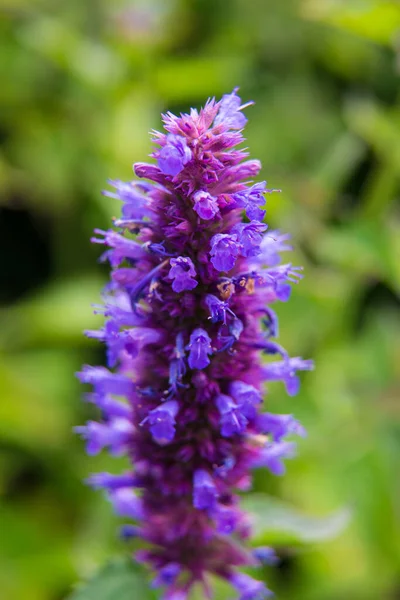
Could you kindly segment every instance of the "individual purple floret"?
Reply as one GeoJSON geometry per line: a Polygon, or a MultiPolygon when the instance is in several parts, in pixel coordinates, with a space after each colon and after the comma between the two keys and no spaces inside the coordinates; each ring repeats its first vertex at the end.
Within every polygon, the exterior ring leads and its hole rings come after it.
{"type": "Polygon", "coordinates": [[[197,286],[197,282],[195,278],[196,274],[195,268],[191,259],[187,257],[179,257],[177,258],[171,258],[170,261],[171,268],[169,272],[169,278],[173,280],[172,287],[173,291],[178,293],[187,290],[192,290],[197,286]]]}
{"type": "Polygon", "coordinates": [[[279,264],[281,260],[280,252],[293,250],[291,246],[285,242],[291,237],[287,234],[282,234],[278,231],[271,231],[264,235],[259,247],[260,251],[254,261],[258,266],[258,264],[270,267],[273,267],[279,264]]]}
{"type": "Polygon", "coordinates": [[[236,234],[216,234],[211,240],[210,258],[212,264],[217,271],[229,271],[234,267],[240,248],[240,244],[236,234]]]}
{"type": "Polygon", "coordinates": [[[296,395],[299,390],[300,382],[299,378],[296,374],[297,370],[313,370],[313,362],[310,360],[304,360],[298,357],[267,364],[263,368],[264,377],[268,380],[280,380],[284,382],[287,392],[291,396],[296,395]]]}
{"type": "Polygon", "coordinates": [[[158,165],[162,172],[166,175],[174,176],[181,172],[186,164],[192,159],[192,152],[188,145],[185,137],[171,134],[167,136],[166,141],[158,155],[158,165]]]}
{"type": "Polygon", "coordinates": [[[274,443],[267,443],[253,464],[254,467],[266,467],[275,475],[283,475],[286,469],[282,459],[292,458],[295,456],[296,450],[296,444],[293,442],[278,442],[274,443]]]}
{"type": "Polygon", "coordinates": [[[219,213],[219,208],[217,199],[207,192],[203,191],[199,191],[193,195],[194,204],[193,208],[200,218],[204,220],[209,220],[219,213]]]}
{"type": "Polygon", "coordinates": [[[150,431],[153,438],[159,445],[165,445],[169,443],[173,440],[175,433],[175,418],[179,410],[179,406],[175,399],[162,404],[158,407],[152,410],[142,423],[143,424],[147,421],[149,424],[150,431]]]}
{"type": "Polygon", "coordinates": [[[242,413],[248,418],[252,419],[256,417],[258,405],[263,401],[260,392],[253,386],[240,381],[233,381],[230,386],[230,392],[233,397],[241,408],[242,413]]]}
{"type": "Polygon", "coordinates": [[[205,330],[198,328],[193,331],[190,337],[190,341],[188,347],[190,351],[188,359],[188,364],[191,369],[203,369],[210,364],[210,360],[207,356],[212,353],[211,343],[211,339],[205,330]]]}
{"type": "Polygon", "coordinates": [[[289,433],[293,433],[302,437],[306,437],[306,431],[300,423],[294,419],[292,415],[284,414],[263,413],[257,416],[257,426],[260,430],[269,435],[276,441],[279,441],[289,433]]]}
{"type": "Polygon", "coordinates": [[[245,105],[241,106],[241,100],[237,95],[238,87],[232,93],[223,96],[219,104],[219,109],[214,121],[214,126],[222,125],[226,128],[231,129],[241,129],[247,124],[247,119],[241,111],[244,108],[252,104],[252,102],[250,102],[245,105]]]}
{"type": "Polygon", "coordinates": [[[205,297],[205,303],[209,311],[210,315],[211,322],[214,323],[218,321],[223,321],[221,322],[226,323],[227,315],[229,314],[235,317],[234,313],[231,310],[228,303],[221,300],[215,296],[211,294],[207,294],[205,297]]]}
{"type": "Polygon", "coordinates": [[[236,234],[240,245],[240,252],[242,256],[248,257],[257,256],[261,251],[260,247],[262,240],[262,232],[268,229],[266,225],[257,221],[252,221],[249,223],[238,223],[231,231],[236,234]]]}
{"type": "Polygon", "coordinates": [[[87,453],[90,455],[98,454],[103,448],[108,446],[112,455],[122,455],[125,451],[132,434],[133,427],[129,420],[121,418],[108,421],[108,423],[100,423],[93,421],[89,421],[86,426],[80,426],[75,428],[76,433],[80,433],[87,442],[87,453]]]}
{"type": "Polygon", "coordinates": [[[220,422],[221,426],[221,435],[225,437],[229,437],[235,434],[242,433],[245,429],[248,421],[245,415],[242,411],[242,407],[238,406],[231,397],[224,394],[219,394],[216,399],[215,402],[221,416],[220,422]]]}
{"type": "Polygon", "coordinates": [[[177,563],[171,562],[160,569],[157,576],[152,583],[152,587],[156,587],[171,586],[175,581],[181,571],[181,566],[177,563]]]}
{"type": "Polygon", "coordinates": [[[232,195],[233,199],[237,206],[245,209],[247,218],[261,221],[265,215],[265,211],[260,208],[260,205],[264,205],[265,201],[264,196],[266,192],[266,181],[257,183],[238,192],[232,195]]]}
{"type": "Polygon", "coordinates": [[[268,565],[272,566],[278,564],[279,559],[273,548],[264,546],[265,547],[259,547],[254,550],[253,554],[260,563],[264,565],[268,565]]]}
{"type": "Polygon", "coordinates": [[[251,578],[251,577],[245,574],[241,573],[235,573],[230,579],[230,583],[239,591],[240,595],[240,600],[263,600],[271,596],[272,592],[266,588],[264,584],[251,578]]]}
{"type": "Polygon", "coordinates": [[[247,122],[240,99],[235,90],[218,101],[209,100],[203,109],[178,116],[169,113],[163,116],[165,132],[153,132],[156,147],[152,155],[157,164],[135,163],[134,172],[141,181],[109,181],[115,190],[104,194],[122,202],[122,216],[114,220],[114,230],[96,230],[93,242],[108,247],[103,257],[111,264],[111,280],[103,295],[104,306],[94,308],[106,318],[100,330],[86,330],[86,335],[105,344],[108,368],[84,366],[77,377],[94,389],[84,397],[97,408],[101,417],[75,429],[86,442],[88,454],[96,454],[106,447],[113,456],[127,455],[130,467],[120,474],[96,473],[87,478],[88,485],[103,490],[118,515],[128,521],[121,529],[122,537],[140,539],[146,544],[134,557],[150,566],[155,574],[151,586],[162,589],[162,600],[188,600],[193,585],[202,585],[204,598],[212,598],[210,574],[231,582],[239,600],[262,600],[271,595],[263,583],[240,571],[241,567],[275,563],[277,559],[271,548],[249,548],[250,525],[237,493],[251,487],[251,469],[264,468],[279,476],[285,472],[285,460],[295,457],[295,444],[287,436],[306,434],[293,415],[264,412],[263,395],[270,382],[282,381],[289,395],[297,393],[300,382],[298,372],[313,369],[312,361],[289,357],[277,342],[278,320],[270,304],[289,299],[292,286],[301,278],[300,268],[280,263],[280,252],[289,250],[287,236],[276,231],[268,232],[264,219],[265,194],[273,191],[263,182],[254,182],[262,165],[246,157],[241,130],[247,122]]]}
{"type": "Polygon", "coordinates": [[[209,473],[205,470],[199,469],[194,472],[193,483],[193,504],[196,509],[212,509],[215,505],[218,493],[215,485],[209,473]]]}
{"type": "Polygon", "coordinates": [[[136,494],[131,487],[126,487],[124,488],[119,488],[111,490],[108,496],[110,501],[112,504],[116,513],[120,516],[130,518],[134,520],[139,520],[144,517],[142,500],[136,494]]]}

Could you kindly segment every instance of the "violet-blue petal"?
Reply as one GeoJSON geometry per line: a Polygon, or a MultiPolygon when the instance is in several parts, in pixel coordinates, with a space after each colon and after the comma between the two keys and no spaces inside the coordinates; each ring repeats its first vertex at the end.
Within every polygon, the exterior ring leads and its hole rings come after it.
{"type": "Polygon", "coordinates": [[[191,334],[188,347],[189,351],[188,364],[191,369],[203,369],[211,363],[208,355],[212,353],[211,343],[211,339],[205,330],[201,328],[197,328],[191,334]]]}
{"type": "Polygon", "coordinates": [[[132,408],[126,403],[115,399],[111,396],[107,395],[93,393],[89,393],[85,395],[85,399],[89,402],[93,403],[99,408],[106,419],[111,419],[115,417],[122,417],[126,419],[132,419],[132,408]]]}
{"type": "Polygon", "coordinates": [[[184,343],[184,339],[182,333],[180,333],[176,336],[175,353],[175,357],[171,360],[169,370],[169,384],[171,392],[175,393],[179,387],[183,387],[182,379],[186,373],[187,368],[186,364],[185,355],[186,355],[184,343]]]}
{"type": "Polygon", "coordinates": [[[284,382],[287,392],[291,396],[298,394],[300,384],[298,376],[296,375],[296,371],[301,370],[308,371],[314,369],[314,363],[310,360],[305,360],[299,357],[292,358],[267,364],[263,366],[263,375],[266,381],[280,380],[284,382]]]}
{"type": "Polygon", "coordinates": [[[109,259],[112,266],[117,266],[125,259],[137,260],[146,256],[146,250],[142,245],[135,241],[127,238],[122,235],[111,230],[105,231],[99,229],[95,229],[95,233],[99,236],[104,236],[102,237],[92,237],[91,240],[93,243],[104,244],[112,248],[106,253],[106,257],[109,259]]]}
{"type": "Polygon", "coordinates": [[[159,152],[157,161],[160,169],[166,175],[175,176],[181,172],[185,166],[192,158],[192,153],[187,144],[186,138],[178,135],[169,134],[166,139],[166,142],[159,152]]]}
{"type": "Polygon", "coordinates": [[[212,478],[208,472],[202,469],[195,470],[193,481],[193,504],[196,509],[203,510],[211,509],[215,506],[218,495],[216,487],[212,478]]]}
{"type": "Polygon", "coordinates": [[[170,266],[171,266],[168,277],[173,280],[172,288],[175,292],[179,293],[183,291],[188,291],[194,289],[198,284],[195,278],[196,276],[196,271],[192,260],[188,257],[179,256],[181,257],[170,259],[170,266]]]}
{"type": "Polygon", "coordinates": [[[166,565],[160,569],[157,576],[152,583],[152,587],[169,586],[174,583],[181,571],[181,566],[177,563],[171,562],[166,565]]]}
{"type": "Polygon", "coordinates": [[[224,394],[220,394],[216,397],[215,402],[221,416],[220,420],[221,430],[221,435],[224,437],[230,437],[236,434],[242,433],[245,429],[248,421],[242,410],[233,400],[230,396],[224,394]]]}
{"type": "Polygon", "coordinates": [[[153,439],[160,445],[165,445],[169,443],[174,439],[175,433],[176,416],[179,409],[178,401],[171,400],[162,404],[150,412],[148,416],[142,423],[143,425],[147,420],[153,439]]]}
{"type": "Polygon", "coordinates": [[[282,283],[278,283],[275,289],[276,293],[278,299],[283,302],[287,302],[290,298],[292,289],[290,285],[288,284],[282,283]]]}
{"type": "Polygon", "coordinates": [[[253,419],[256,415],[257,407],[262,401],[261,393],[253,386],[240,381],[233,381],[230,386],[230,393],[240,407],[243,415],[249,419],[253,419]]]}
{"type": "Polygon", "coordinates": [[[240,246],[238,242],[237,235],[233,234],[216,234],[211,239],[211,248],[210,252],[211,262],[216,270],[226,272],[231,270],[234,266],[239,252],[240,246]]]}
{"type": "Polygon", "coordinates": [[[128,517],[134,520],[141,520],[144,515],[142,501],[131,488],[128,487],[124,488],[120,488],[114,489],[109,492],[109,498],[114,507],[115,511],[119,516],[128,517]]]}
{"type": "Polygon", "coordinates": [[[256,258],[257,263],[259,263],[271,267],[278,265],[281,261],[280,253],[286,251],[292,250],[292,246],[286,243],[290,236],[287,234],[282,234],[278,231],[271,231],[263,236],[260,246],[260,252],[256,258]]]}
{"type": "Polygon", "coordinates": [[[283,460],[293,458],[296,454],[296,444],[292,442],[273,442],[267,444],[254,464],[257,467],[267,467],[274,475],[278,475],[280,476],[284,474],[286,470],[283,460]]]}
{"type": "Polygon", "coordinates": [[[266,329],[266,333],[267,337],[278,337],[279,333],[279,329],[278,318],[275,312],[269,307],[264,307],[262,312],[267,316],[262,319],[262,322],[266,329]]]}
{"type": "Polygon", "coordinates": [[[215,126],[222,124],[231,129],[242,129],[248,121],[244,114],[240,111],[241,105],[241,99],[236,95],[236,88],[231,94],[227,94],[223,96],[220,102],[218,113],[214,121],[215,126]]]}
{"type": "Polygon", "coordinates": [[[88,454],[93,455],[98,454],[105,446],[110,446],[110,453],[117,456],[123,454],[127,444],[131,438],[133,431],[133,426],[127,419],[117,418],[105,423],[98,423],[94,421],[89,421],[86,426],[81,426],[75,427],[75,431],[80,434],[87,443],[87,450],[88,454]]]}
{"type": "Polygon", "coordinates": [[[227,303],[221,300],[212,294],[207,294],[205,297],[205,303],[209,311],[211,322],[214,323],[219,321],[226,322],[226,316],[228,312],[233,316],[235,315],[230,309],[227,303]]]}
{"type": "Polygon", "coordinates": [[[212,515],[217,525],[217,531],[223,535],[230,535],[234,532],[237,527],[240,516],[240,512],[234,507],[226,507],[221,505],[217,505],[217,507],[213,510],[212,515]]]}
{"type": "Polygon", "coordinates": [[[125,338],[125,333],[120,331],[120,327],[112,320],[108,320],[102,330],[85,330],[84,332],[87,337],[98,340],[107,344],[107,365],[111,368],[115,366],[119,359],[121,352],[124,348],[125,338]]]}
{"type": "Polygon", "coordinates": [[[106,472],[96,473],[88,477],[86,481],[87,484],[96,489],[104,489],[111,490],[121,488],[121,487],[126,488],[135,484],[135,478],[133,473],[129,473],[118,475],[111,474],[106,472]]]}
{"type": "Polygon", "coordinates": [[[219,213],[219,209],[217,199],[207,192],[205,191],[199,191],[194,194],[193,199],[194,202],[193,209],[198,215],[201,219],[205,220],[209,220],[215,217],[219,213]]]}
{"type": "Polygon", "coordinates": [[[265,546],[256,548],[253,552],[253,554],[258,561],[262,564],[273,566],[279,564],[279,558],[273,548],[265,546]]]}
{"type": "Polygon", "coordinates": [[[263,413],[258,415],[256,424],[259,431],[271,435],[274,441],[279,441],[288,435],[293,434],[298,435],[302,437],[306,437],[306,432],[303,426],[290,414],[283,414],[263,413]]]}
{"type": "Polygon", "coordinates": [[[238,223],[230,232],[237,235],[241,254],[246,257],[252,257],[256,256],[261,252],[260,247],[262,240],[262,232],[266,230],[267,226],[259,221],[252,221],[249,223],[238,223]]]}
{"type": "Polygon", "coordinates": [[[266,191],[266,181],[257,183],[250,187],[233,194],[232,197],[237,206],[245,209],[247,217],[252,220],[262,221],[265,215],[265,211],[260,208],[260,206],[264,205],[265,201],[264,195],[266,191]]]}
{"type": "Polygon", "coordinates": [[[239,591],[240,595],[239,600],[263,600],[271,596],[272,592],[267,588],[263,582],[255,580],[249,575],[242,573],[234,573],[229,579],[231,584],[239,591]]]}
{"type": "Polygon", "coordinates": [[[82,371],[76,374],[82,383],[87,383],[94,386],[96,393],[103,394],[113,394],[121,396],[127,396],[133,392],[134,388],[133,382],[127,377],[120,374],[112,373],[103,367],[93,367],[85,365],[82,371]]]}
{"type": "Polygon", "coordinates": [[[146,189],[143,185],[136,182],[131,182],[127,183],[119,180],[109,180],[109,182],[116,190],[116,192],[103,191],[103,195],[121,200],[124,204],[122,211],[123,217],[140,219],[144,217],[152,217],[152,212],[149,205],[149,201],[145,193],[153,188],[149,183],[146,189]]]}
{"type": "Polygon", "coordinates": [[[127,541],[132,539],[133,538],[140,537],[140,528],[136,526],[128,524],[124,525],[120,528],[120,534],[119,534],[121,539],[127,541]]]}

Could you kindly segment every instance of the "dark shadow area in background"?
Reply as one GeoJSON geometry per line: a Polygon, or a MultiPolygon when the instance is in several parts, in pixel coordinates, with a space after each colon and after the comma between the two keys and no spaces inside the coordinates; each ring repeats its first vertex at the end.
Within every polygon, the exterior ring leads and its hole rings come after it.
{"type": "MultiPolygon", "coordinates": [[[[22,208],[1,207],[0,212],[0,303],[11,303],[16,301],[24,295],[44,284],[48,281],[51,275],[52,260],[51,255],[51,233],[48,220],[37,214],[33,215],[29,210],[22,208]]],[[[18,203],[14,201],[9,204],[18,203]]]]}

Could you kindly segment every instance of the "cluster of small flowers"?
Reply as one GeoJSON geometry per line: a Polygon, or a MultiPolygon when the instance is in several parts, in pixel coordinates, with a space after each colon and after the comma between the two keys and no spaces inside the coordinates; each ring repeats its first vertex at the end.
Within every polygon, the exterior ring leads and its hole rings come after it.
{"type": "Polygon", "coordinates": [[[240,600],[260,600],[270,593],[264,585],[236,568],[274,561],[274,553],[266,547],[250,551],[245,543],[251,534],[250,518],[240,508],[236,492],[250,489],[252,468],[265,467],[278,476],[284,473],[283,459],[293,457],[296,444],[285,439],[289,434],[304,435],[304,429],[291,415],[261,412],[263,386],[268,381],[283,380],[289,395],[296,394],[300,383],[296,371],[312,369],[312,361],[290,357],[274,340],[278,334],[277,318],[269,304],[289,299],[292,283],[301,276],[299,268],[280,263],[279,252],[289,250],[288,237],[276,231],[266,233],[264,195],[276,190],[267,189],[265,182],[251,184],[261,167],[258,160],[248,160],[246,152],[236,147],[243,141],[241,130],[247,122],[236,90],[218,102],[210,99],[202,110],[176,116],[170,113],[163,116],[166,133],[153,132],[157,148],[152,155],[158,164],[135,163],[135,175],[148,181],[110,181],[116,192],[105,194],[122,201],[122,216],[114,222],[116,230],[98,231],[92,241],[109,247],[103,256],[112,266],[111,281],[104,294],[104,305],[96,309],[107,317],[103,330],[85,332],[106,344],[108,368],[85,366],[79,374],[80,381],[93,385],[93,392],[86,397],[101,409],[101,422],[91,421],[76,430],[86,439],[88,454],[95,454],[107,446],[112,455],[129,455],[133,468],[120,476],[101,472],[88,478],[91,485],[105,490],[118,515],[136,522],[123,527],[123,535],[140,537],[148,546],[134,555],[156,571],[154,586],[165,586],[163,600],[186,600],[193,584],[203,585],[205,597],[212,598],[208,577],[209,573],[228,580],[238,591],[240,600]],[[262,362],[262,354],[279,356],[277,361],[262,362]]]}

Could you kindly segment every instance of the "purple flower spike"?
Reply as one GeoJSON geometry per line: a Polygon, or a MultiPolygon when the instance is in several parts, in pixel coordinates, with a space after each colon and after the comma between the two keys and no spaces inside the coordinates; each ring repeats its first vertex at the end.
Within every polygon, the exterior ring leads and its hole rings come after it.
{"type": "Polygon", "coordinates": [[[216,270],[221,271],[229,271],[234,267],[238,253],[239,253],[240,246],[237,240],[237,235],[217,234],[211,239],[211,251],[210,249],[211,262],[216,270]]]}
{"type": "Polygon", "coordinates": [[[204,191],[200,191],[193,195],[194,204],[193,208],[200,218],[204,220],[209,220],[219,213],[219,209],[217,199],[208,193],[204,191]]]}
{"type": "Polygon", "coordinates": [[[218,494],[214,483],[210,475],[204,470],[198,470],[194,472],[193,487],[193,504],[196,509],[205,510],[213,508],[215,505],[218,494]]]}
{"type": "Polygon", "coordinates": [[[178,135],[171,135],[173,134],[167,136],[166,141],[158,155],[158,166],[165,175],[175,176],[181,172],[185,166],[192,158],[192,152],[188,146],[186,138],[178,135]]]}
{"type": "Polygon", "coordinates": [[[170,261],[171,268],[168,275],[169,279],[173,279],[172,288],[175,292],[179,293],[186,290],[193,290],[198,284],[194,278],[197,274],[192,261],[189,257],[179,257],[175,259],[173,257],[170,261]]]}
{"type": "Polygon", "coordinates": [[[115,190],[103,194],[123,204],[112,229],[96,230],[92,242],[108,246],[103,257],[111,266],[110,282],[103,293],[103,306],[95,306],[95,313],[104,315],[105,322],[100,329],[85,331],[88,337],[103,343],[108,368],[84,366],[77,377],[93,389],[84,395],[100,416],[75,430],[85,439],[88,454],[96,454],[106,448],[112,456],[125,455],[129,468],[120,474],[99,473],[88,476],[87,485],[104,491],[118,515],[127,519],[120,536],[146,543],[134,556],[154,571],[153,586],[163,588],[159,595],[164,600],[189,600],[193,586],[201,587],[204,598],[213,597],[210,581],[217,576],[234,585],[239,600],[263,600],[271,594],[263,584],[240,572],[241,568],[276,562],[270,548],[250,549],[251,521],[241,507],[240,494],[251,488],[253,468],[266,468],[276,475],[284,474],[284,460],[294,456],[295,446],[288,436],[306,434],[293,415],[262,412],[263,390],[274,381],[283,381],[289,396],[298,392],[301,372],[313,369],[312,361],[289,357],[277,341],[279,321],[271,306],[274,301],[288,302],[293,284],[301,278],[300,267],[280,263],[280,253],[289,249],[286,235],[276,231],[266,233],[265,210],[266,183],[255,181],[262,166],[258,160],[249,159],[241,130],[247,121],[243,110],[252,103],[242,104],[236,89],[218,102],[211,98],[202,109],[179,115],[163,114],[164,132],[152,132],[155,149],[151,156],[157,163],[134,163],[135,182],[109,181],[115,190]]]}
{"type": "Polygon", "coordinates": [[[207,333],[201,328],[196,328],[190,336],[190,342],[188,348],[190,351],[188,361],[189,367],[192,369],[203,369],[210,364],[210,360],[207,355],[212,353],[211,343],[211,339],[207,333]]]}

